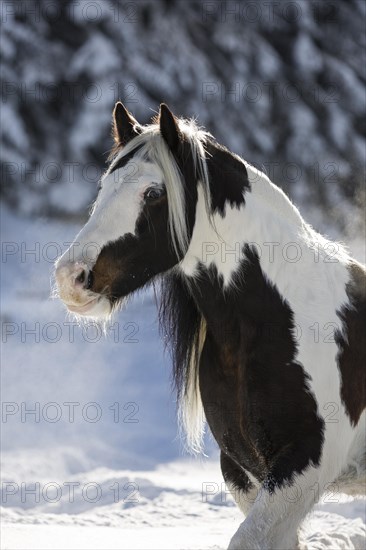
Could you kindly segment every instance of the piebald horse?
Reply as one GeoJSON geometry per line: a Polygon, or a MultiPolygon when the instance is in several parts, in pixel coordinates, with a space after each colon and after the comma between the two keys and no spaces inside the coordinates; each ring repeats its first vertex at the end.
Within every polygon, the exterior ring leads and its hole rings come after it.
{"type": "Polygon", "coordinates": [[[366,270],[339,244],[328,241],[307,224],[289,198],[261,172],[217,142],[213,136],[199,128],[194,121],[175,117],[164,103],[152,123],[143,127],[119,101],[113,112],[115,146],[89,219],[69,248],[57,262],[55,275],[59,295],[71,313],[96,319],[109,318],[129,294],[155,280],[161,281],[160,319],[164,338],[170,341],[173,353],[174,378],[179,400],[179,416],[189,448],[201,452],[205,420],[220,448],[222,474],[245,518],[230,541],[229,549],[297,549],[299,525],[324,491],[362,492],[366,466],[365,419],[366,393],[366,270]]]}

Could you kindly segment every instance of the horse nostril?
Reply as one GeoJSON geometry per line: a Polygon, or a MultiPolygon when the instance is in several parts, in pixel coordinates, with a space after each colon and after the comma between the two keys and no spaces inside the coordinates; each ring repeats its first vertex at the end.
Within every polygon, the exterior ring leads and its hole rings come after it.
{"type": "Polygon", "coordinates": [[[86,274],[84,269],[76,278],[75,280],[80,283],[83,284],[85,280],[86,274]]]}
{"type": "Polygon", "coordinates": [[[90,289],[92,287],[94,279],[93,274],[93,272],[91,271],[89,271],[86,287],[86,289],[90,289]]]}

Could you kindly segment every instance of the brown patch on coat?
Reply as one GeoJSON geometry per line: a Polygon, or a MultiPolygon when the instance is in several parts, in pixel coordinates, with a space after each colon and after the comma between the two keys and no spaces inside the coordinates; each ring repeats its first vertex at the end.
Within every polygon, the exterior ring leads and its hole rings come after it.
{"type": "Polygon", "coordinates": [[[238,366],[238,354],[237,350],[233,344],[229,341],[224,341],[220,349],[219,353],[220,357],[220,361],[222,365],[222,369],[225,376],[237,376],[238,366]]]}
{"type": "Polygon", "coordinates": [[[338,356],[338,364],[342,379],[341,388],[341,397],[351,421],[352,425],[356,426],[363,411],[366,407],[366,268],[357,262],[353,261],[348,267],[350,274],[350,280],[347,286],[347,294],[351,304],[342,308],[338,315],[343,323],[344,335],[339,331],[335,334],[336,342],[340,350],[338,356]]]}
{"type": "Polygon", "coordinates": [[[297,359],[297,345],[294,335],[293,312],[275,286],[270,284],[262,272],[258,256],[255,250],[247,245],[244,250],[247,261],[241,265],[233,280],[235,290],[241,286],[241,291],[223,293],[223,282],[215,267],[201,267],[192,287],[192,292],[207,323],[207,335],[200,359],[199,380],[201,396],[208,424],[221,450],[238,468],[229,467],[233,484],[236,472],[240,479],[237,484],[245,490],[242,471],[249,472],[270,492],[286,483],[292,483],[296,475],[301,473],[310,465],[317,466],[320,462],[324,435],[324,422],[318,414],[318,405],[311,391],[311,379],[297,359]],[[268,336],[268,326],[275,327],[268,336]]]}
{"type": "Polygon", "coordinates": [[[102,252],[98,258],[96,263],[93,269],[93,280],[92,291],[99,294],[105,294],[109,295],[114,283],[121,275],[120,266],[118,262],[112,260],[109,255],[102,252]]]}

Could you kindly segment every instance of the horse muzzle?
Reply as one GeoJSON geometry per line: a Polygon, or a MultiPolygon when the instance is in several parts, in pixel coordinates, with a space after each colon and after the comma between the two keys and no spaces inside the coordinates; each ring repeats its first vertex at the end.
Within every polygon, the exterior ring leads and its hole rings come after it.
{"type": "Polygon", "coordinates": [[[85,263],[76,261],[77,262],[70,262],[57,265],[55,275],[57,288],[59,297],[67,307],[69,311],[78,315],[90,317],[105,317],[109,315],[111,311],[109,301],[105,296],[96,293],[91,290],[93,282],[93,275],[92,271],[85,263]]]}

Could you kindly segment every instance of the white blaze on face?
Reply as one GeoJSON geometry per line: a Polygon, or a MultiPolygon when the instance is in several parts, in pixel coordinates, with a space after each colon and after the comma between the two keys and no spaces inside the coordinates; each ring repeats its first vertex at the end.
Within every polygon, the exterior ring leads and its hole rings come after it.
{"type": "Polygon", "coordinates": [[[142,209],[144,192],[150,185],[163,182],[162,171],[155,165],[145,161],[132,159],[126,166],[106,175],[102,181],[102,186],[88,222],[79,233],[71,246],[58,261],[57,267],[65,261],[83,261],[91,267],[95,262],[101,250],[107,243],[115,241],[129,233],[134,234],[136,222],[142,209]]]}
{"type": "Polygon", "coordinates": [[[163,176],[159,167],[149,162],[134,158],[123,167],[107,174],[102,181],[102,186],[88,222],[79,233],[70,247],[59,259],[56,264],[56,280],[60,298],[64,301],[70,310],[83,315],[94,316],[107,313],[107,302],[109,313],[110,307],[107,298],[98,295],[84,288],[85,279],[95,263],[100,252],[107,243],[113,242],[126,235],[135,233],[136,222],[143,208],[144,193],[147,188],[155,184],[162,184],[163,176]],[[101,303],[105,302],[102,308],[101,303]]]}

